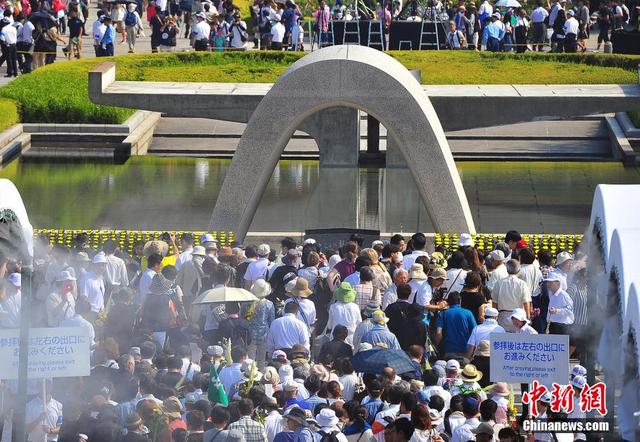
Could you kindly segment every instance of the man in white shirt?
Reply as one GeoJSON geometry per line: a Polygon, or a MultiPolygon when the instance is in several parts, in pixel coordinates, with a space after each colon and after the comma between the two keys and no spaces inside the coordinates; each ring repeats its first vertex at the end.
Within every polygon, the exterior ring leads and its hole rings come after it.
{"type": "Polygon", "coordinates": [[[478,15],[479,17],[484,15],[485,14],[486,14],[486,18],[489,18],[493,13],[493,7],[489,2],[488,0],[484,0],[481,4],[478,10],[478,15]]]}
{"type": "Polygon", "coordinates": [[[31,21],[23,18],[22,22],[16,21],[15,24],[18,32],[16,48],[18,55],[18,64],[22,73],[30,73],[32,70],[32,65],[33,55],[29,52],[34,41],[33,38],[33,32],[35,27],[31,21]]]}
{"type": "Polygon", "coordinates": [[[244,362],[248,359],[248,355],[246,349],[242,347],[233,347],[231,353],[233,363],[224,367],[219,374],[219,378],[230,400],[235,394],[238,383],[244,379],[244,376],[241,369],[244,362]]]}
{"type": "Polygon", "coordinates": [[[166,0],[155,0],[155,5],[160,8],[161,11],[164,12],[167,10],[167,5],[168,1],[166,0]]]}
{"type": "Polygon", "coordinates": [[[426,236],[422,233],[418,232],[413,235],[411,239],[411,244],[413,248],[412,253],[403,257],[402,267],[409,272],[416,259],[420,256],[425,256],[429,259],[429,256],[425,249],[426,249],[426,236]]]}
{"type": "Polygon", "coordinates": [[[239,14],[235,14],[233,23],[230,26],[229,32],[231,33],[231,39],[230,46],[236,50],[246,50],[246,43],[248,40],[247,28],[247,24],[242,20],[239,14]]]}
{"type": "Polygon", "coordinates": [[[564,40],[564,51],[567,53],[577,53],[577,38],[579,30],[579,22],[575,17],[575,13],[573,9],[569,9],[567,12],[567,19],[564,24],[563,28],[565,37],[564,40]]]}
{"type": "Polygon", "coordinates": [[[92,31],[93,43],[96,57],[101,54],[101,42],[105,34],[107,28],[103,21],[104,14],[102,10],[98,10],[97,14],[98,18],[94,22],[92,25],[92,31]]]}
{"type": "Polygon", "coordinates": [[[301,344],[308,350],[310,350],[308,329],[305,323],[296,318],[299,308],[299,304],[291,302],[285,305],[284,315],[272,322],[267,337],[267,352],[272,353],[276,350],[290,350],[296,344],[301,344]]]}
{"type": "Polygon", "coordinates": [[[62,414],[62,404],[51,397],[51,386],[48,382],[45,389],[46,398],[43,402],[42,393],[27,403],[25,419],[28,436],[28,441],[40,441],[53,442],[57,440],[62,414]]]}
{"type": "Polygon", "coordinates": [[[564,251],[559,253],[556,257],[556,264],[554,268],[554,272],[556,276],[560,277],[561,289],[566,291],[568,287],[568,277],[569,273],[573,267],[574,259],[573,255],[568,252],[564,251]]]}
{"type": "Polygon", "coordinates": [[[283,41],[285,33],[285,27],[283,22],[280,20],[273,24],[271,31],[271,50],[283,50],[283,41]]]}
{"type": "Polygon", "coordinates": [[[573,301],[569,294],[561,288],[562,276],[555,272],[550,272],[545,279],[549,295],[549,301],[547,317],[549,324],[549,334],[569,334],[570,325],[574,323],[573,301]]]}
{"type": "Polygon", "coordinates": [[[250,290],[253,284],[259,279],[268,280],[269,255],[271,250],[268,244],[262,244],[257,247],[256,252],[258,258],[254,261],[250,262],[244,275],[244,287],[246,290],[250,290]]]}
{"type": "Polygon", "coordinates": [[[492,291],[492,299],[493,307],[498,309],[499,313],[498,318],[498,324],[502,326],[507,332],[516,332],[512,325],[510,317],[513,310],[517,308],[523,308],[527,313],[527,317],[530,317],[531,309],[531,293],[529,287],[524,281],[517,277],[521,266],[517,260],[509,260],[506,266],[508,277],[497,281],[492,291]]]}
{"type": "Polygon", "coordinates": [[[20,328],[21,292],[21,273],[12,273],[7,278],[7,283],[3,289],[1,281],[0,284],[0,328],[20,328]]]}
{"type": "Polygon", "coordinates": [[[511,319],[513,326],[517,333],[532,334],[539,334],[534,328],[529,325],[529,321],[525,312],[524,309],[518,308],[519,309],[514,309],[511,315],[511,319]]]}
{"type": "Polygon", "coordinates": [[[485,319],[483,323],[476,326],[472,331],[467,343],[468,349],[467,358],[471,360],[474,354],[476,348],[482,340],[490,340],[490,333],[505,333],[504,328],[497,323],[497,318],[499,313],[497,309],[490,307],[485,307],[484,311],[485,319]]]}
{"type": "Polygon", "coordinates": [[[275,398],[269,396],[265,396],[262,402],[262,406],[268,413],[264,420],[264,425],[268,442],[273,442],[276,435],[284,430],[283,419],[282,415],[278,411],[278,404],[275,398]]]}
{"type": "Polygon", "coordinates": [[[549,15],[546,9],[542,5],[541,0],[536,0],[536,8],[532,12],[530,17],[532,22],[533,32],[533,48],[535,52],[536,49],[540,52],[542,51],[543,45],[546,41],[547,33],[547,29],[545,21],[549,15]]]}
{"type": "Polygon", "coordinates": [[[16,50],[17,36],[17,29],[12,24],[12,20],[8,17],[4,17],[2,20],[4,25],[0,33],[0,40],[2,43],[2,51],[7,63],[7,72],[6,77],[18,77],[17,54],[16,50]]]}
{"type": "Polygon", "coordinates": [[[496,283],[500,280],[508,277],[508,273],[504,264],[506,260],[505,256],[503,251],[499,250],[495,250],[488,254],[488,259],[490,260],[493,270],[489,272],[487,281],[486,286],[492,291],[496,283]]]}
{"type": "Polygon", "coordinates": [[[90,305],[83,299],[75,305],[75,312],[72,316],[65,319],[60,322],[60,327],[78,327],[82,328],[89,339],[90,345],[92,349],[95,344],[95,330],[92,324],[81,316],[90,312],[90,305]]]}
{"type": "Polygon", "coordinates": [[[451,442],[466,442],[470,440],[475,440],[475,432],[481,423],[478,418],[479,414],[479,404],[477,400],[470,396],[466,396],[463,405],[463,413],[466,419],[464,423],[453,431],[451,442]]]}
{"type": "Polygon", "coordinates": [[[147,268],[142,274],[140,278],[139,287],[138,299],[137,300],[139,305],[143,305],[150,288],[153,278],[161,271],[163,258],[161,254],[151,254],[147,259],[147,268]]]}
{"type": "Polygon", "coordinates": [[[181,373],[185,378],[187,380],[192,380],[195,373],[199,373],[201,371],[201,367],[196,363],[192,362],[192,355],[190,346],[186,345],[183,345],[178,348],[177,356],[181,358],[183,364],[181,369],[181,373]]]}
{"type": "Polygon", "coordinates": [[[62,271],[55,282],[55,291],[49,294],[46,301],[47,322],[49,327],[55,327],[59,326],[61,322],[75,315],[75,309],[76,301],[73,296],[75,279],[68,271],[62,271]]]}
{"type": "Polygon", "coordinates": [[[91,306],[91,317],[94,321],[105,308],[104,301],[105,289],[104,280],[104,276],[106,272],[106,256],[102,253],[97,253],[92,260],[92,270],[86,274],[83,278],[79,287],[79,295],[86,297],[91,306]]]}
{"type": "Polygon", "coordinates": [[[176,270],[180,270],[183,264],[192,259],[192,254],[195,241],[193,234],[186,232],[182,234],[180,239],[182,252],[178,257],[176,261],[176,270]]]}
{"type": "Polygon", "coordinates": [[[191,44],[193,48],[197,51],[204,51],[208,50],[209,44],[209,36],[211,31],[211,27],[207,22],[207,15],[203,12],[198,12],[195,17],[195,23],[191,30],[191,44]]]}
{"type": "Polygon", "coordinates": [[[105,254],[107,263],[106,270],[106,281],[113,287],[127,287],[129,284],[127,269],[124,260],[114,255],[118,249],[117,243],[113,240],[108,240],[103,244],[102,248],[105,254]]]}

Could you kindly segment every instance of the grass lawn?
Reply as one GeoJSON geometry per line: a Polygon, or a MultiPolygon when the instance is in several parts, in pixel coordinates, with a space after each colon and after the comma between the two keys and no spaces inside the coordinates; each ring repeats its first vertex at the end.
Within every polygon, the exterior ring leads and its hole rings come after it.
{"type": "Polygon", "coordinates": [[[0,99],[0,132],[1,132],[20,121],[18,109],[16,104],[13,100],[5,99],[0,99]]]}
{"type": "MultiPolygon", "coordinates": [[[[89,123],[122,123],[132,114],[132,110],[93,105],[88,99],[87,86],[87,72],[102,61],[111,60],[117,62],[117,79],[122,80],[152,81],[245,82],[275,82],[288,66],[304,55],[299,53],[252,52],[156,54],[122,56],[99,60],[93,58],[70,62],[56,63],[19,78],[0,89],[0,97],[13,99],[19,103],[21,120],[26,122],[89,123]]],[[[611,55],[551,54],[497,54],[460,51],[401,51],[388,53],[408,68],[422,70],[422,82],[426,84],[560,84],[635,83],[637,79],[637,67],[640,57],[611,55]]]]}

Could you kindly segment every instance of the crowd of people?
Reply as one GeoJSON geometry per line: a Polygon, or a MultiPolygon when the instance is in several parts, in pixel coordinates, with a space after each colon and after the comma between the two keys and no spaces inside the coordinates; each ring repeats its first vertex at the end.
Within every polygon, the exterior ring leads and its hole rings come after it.
{"type": "MultiPolygon", "coordinates": [[[[486,255],[476,248],[471,235],[461,234],[455,251],[437,250],[429,254],[427,237],[420,232],[406,238],[398,234],[366,246],[357,234],[335,251],[307,238],[301,245],[289,237],[282,239],[276,252],[269,244],[221,246],[208,233],[197,240],[188,232],[178,238],[167,233],[158,240],[136,243],[129,254],[110,239],[94,250],[86,234],[78,234],[71,247],[51,243],[44,235],[35,239],[30,322],[31,327],[82,327],[91,341],[91,375],[83,378],[56,378],[41,389],[37,380],[29,381],[26,421],[29,441],[88,442],[201,442],[296,442],[517,441],[523,433],[520,423],[530,410],[515,408],[513,386],[493,381],[490,371],[490,333],[569,334],[572,357],[582,361],[595,330],[587,325],[587,296],[584,260],[563,251],[554,256],[547,251],[534,252],[517,231],[511,231],[486,255]],[[249,290],[254,301],[194,303],[206,291],[235,288],[249,290]],[[364,362],[379,355],[393,355],[404,363],[372,364],[364,362]]],[[[0,328],[19,328],[21,320],[21,263],[8,256],[0,256],[0,328]]],[[[14,381],[2,381],[0,392],[0,425],[6,428],[12,420],[17,385],[14,381]]],[[[583,434],[527,434],[529,441],[582,440],[583,434]]],[[[585,385],[586,369],[576,364],[567,380],[578,391],[585,385]]],[[[541,418],[564,419],[566,414],[550,412],[548,394],[536,403],[541,418]]],[[[585,417],[577,405],[571,417],[585,417]]]]}

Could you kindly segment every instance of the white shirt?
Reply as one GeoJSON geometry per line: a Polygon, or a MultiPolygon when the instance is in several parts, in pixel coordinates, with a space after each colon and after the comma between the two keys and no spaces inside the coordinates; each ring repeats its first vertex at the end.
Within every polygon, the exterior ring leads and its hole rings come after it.
{"type": "Polygon", "coordinates": [[[247,26],[244,21],[240,21],[239,26],[243,28],[246,31],[242,32],[238,25],[233,25],[232,30],[232,37],[230,45],[235,48],[244,48],[245,44],[242,40],[243,33],[246,38],[247,36],[247,26]]]}
{"type": "Polygon", "coordinates": [[[182,358],[183,366],[182,364],[181,373],[184,377],[186,374],[186,379],[188,380],[192,380],[195,373],[199,373],[201,370],[200,366],[197,364],[189,362],[191,361],[187,358],[182,358]],[[189,372],[187,374],[187,372],[188,367],[189,368],[189,372]],[[189,364],[191,364],[191,367],[189,367],[189,364]]]}
{"type": "Polygon", "coordinates": [[[28,43],[33,43],[33,39],[32,34],[35,29],[34,25],[29,20],[25,20],[24,24],[20,26],[18,34],[18,41],[28,43]]]}
{"type": "Polygon", "coordinates": [[[92,272],[89,272],[81,283],[79,290],[80,296],[85,296],[88,300],[92,311],[98,313],[104,310],[104,297],[105,289],[104,282],[101,276],[99,276],[92,272]]]}
{"type": "Polygon", "coordinates": [[[61,322],[75,315],[75,300],[70,292],[63,295],[60,295],[56,290],[48,295],[46,302],[47,322],[49,327],[55,327],[59,326],[61,322]]]}
{"type": "Polygon", "coordinates": [[[166,11],[167,7],[167,0],[156,0],[155,2],[156,6],[160,7],[161,11],[166,11]]]}
{"type": "Polygon", "coordinates": [[[256,282],[259,279],[268,279],[268,272],[269,260],[266,258],[259,258],[256,260],[251,262],[248,266],[244,275],[244,280],[252,284],[256,282]]]}
{"type": "Polygon", "coordinates": [[[579,28],[579,24],[578,20],[573,17],[569,17],[565,22],[563,28],[565,35],[569,34],[573,34],[577,35],[578,33],[579,28]]]}
{"type": "Polygon", "coordinates": [[[150,286],[154,277],[157,273],[153,270],[148,267],[143,273],[140,278],[139,287],[139,299],[141,304],[143,304],[145,300],[146,296],[149,292],[150,286]]]}
{"type": "MultiPolygon", "coordinates": [[[[399,412],[400,408],[400,404],[390,404],[388,409],[381,411],[375,415],[375,422],[381,423],[385,428],[388,424],[384,417],[391,417],[395,419],[399,412]]],[[[385,442],[384,431],[381,431],[374,435],[378,442],[385,442]]]]}
{"type": "Polygon", "coordinates": [[[539,333],[532,327],[528,324],[526,324],[517,332],[520,333],[534,335],[539,333]]]}
{"type": "Polygon", "coordinates": [[[478,13],[479,16],[485,14],[483,13],[487,13],[489,16],[493,14],[493,8],[491,4],[486,0],[479,6],[478,13]]]}
{"type": "Polygon", "coordinates": [[[192,247],[185,249],[178,257],[176,261],[176,270],[180,270],[183,264],[184,264],[192,259],[192,255],[193,249],[192,247]]]}
{"type": "Polygon", "coordinates": [[[106,31],[106,26],[99,20],[97,20],[93,23],[92,28],[92,33],[94,41],[94,46],[98,46],[103,38],[106,31]]]}
{"type": "Polygon", "coordinates": [[[220,371],[219,376],[220,381],[223,385],[226,392],[229,398],[232,398],[235,392],[235,387],[238,383],[242,381],[244,377],[241,370],[241,363],[233,363],[230,365],[226,366],[220,371]]]}
{"type": "Polygon", "coordinates": [[[446,390],[440,386],[437,385],[433,386],[429,386],[425,387],[423,391],[426,393],[429,398],[436,395],[441,397],[444,401],[445,407],[442,411],[442,415],[444,415],[444,412],[449,408],[450,400],[452,396],[450,392],[446,390]]]}
{"type": "Polygon", "coordinates": [[[533,296],[536,291],[539,287],[542,280],[542,274],[539,267],[538,263],[534,262],[533,264],[522,264],[519,272],[517,276],[525,282],[529,288],[533,296]]]}
{"type": "Polygon", "coordinates": [[[497,304],[499,310],[504,310],[511,311],[517,308],[524,308],[524,304],[531,302],[531,293],[526,283],[515,275],[509,275],[508,277],[497,281],[493,288],[491,296],[493,301],[497,304]]]}
{"type": "Polygon", "coordinates": [[[349,374],[341,376],[338,380],[342,385],[343,398],[347,401],[351,401],[354,397],[357,390],[358,384],[358,376],[354,373],[349,374]]]}
{"type": "Polygon", "coordinates": [[[16,294],[5,297],[0,303],[0,328],[16,328],[20,327],[21,292],[19,290],[16,294]]]}
{"type": "MultiPolygon", "coordinates": [[[[299,306],[299,310],[296,317],[306,325],[308,329],[309,335],[311,335],[311,326],[315,323],[316,317],[316,313],[315,304],[311,300],[302,298],[298,298],[297,302],[299,306]]],[[[284,302],[284,306],[285,305],[291,302],[295,302],[293,298],[289,298],[284,302]]]]}
{"type": "Polygon", "coordinates": [[[271,30],[272,42],[281,43],[282,43],[284,36],[285,32],[285,28],[283,24],[279,22],[278,22],[272,26],[271,30]]]}
{"type": "Polygon", "coordinates": [[[45,440],[50,441],[56,441],[59,435],[55,434],[45,434],[42,427],[45,425],[52,429],[57,427],[58,421],[62,416],[62,407],[61,403],[52,398],[45,407],[43,401],[40,397],[36,397],[27,403],[26,408],[26,415],[25,420],[27,425],[35,421],[45,411],[46,415],[34,429],[31,433],[28,434],[28,440],[33,441],[41,441],[45,440]]]}
{"type": "Polygon", "coordinates": [[[553,27],[555,21],[557,17],[560,7],[559,3],[554,3],[551,8],[551,9],[549,13],[549,17],[548,24],[549,22],[549,27],[553,27]]]}
{"type": "Polygon", "coordinates": [[[544,21],[549,14],[546,9],[541,6],[532,11],[531,16],[531,21],[534,23],[539,23],[544,22],[544,21]]]}
{"type": "Polygon", "coordinates": [[[349,333],[346,342],[352,346],[353,340],[353,335],[358,324],[362,322],[360,308],[353,302],[349,303],[337,302],[330,306],[329,311],[329,317],[327,325],[327,328],[332,330],[337,325],[343,325],[347,328],[349,333]]]}
{"type": "Polygon", "coordinates": [[[487,287],[492,291],[495,286],[496,282],[509,276],[505,266],[502,264],[488,274],[487,287]]]}
{"type": "Polygon", "coordinates": [[[467,343],[468,345],[477,347],[482,340],[490,340],[490,333],[506,333],[503,327],[497,324],[496,320],[492,318],[485,318],[485,322],[474,327],[469,338],[467,343]]]}
{"type": "Polygon", "coordinates": [[[9,24],[9,25],[4,26],[0,32],[0,39],[7,45],[12,45],[16,44],[17,40],[17,29],[13,26],[9,24]]]}
{"type": "Polygon", "coordinates": [[[84,319],[81,315],[76,313],[72,316],[60,322],[60,327],[79,327],[85,330],[86,334],[89,337],[92,347],[95,343],[95,331],[93,325],[88,321],[84,319]]]}
{"type": "Polygon", "coordinates": [[[196,41],[204,39],[208,41],[211,30],[210,26],[204,21],[195,24],[192,28],[192,35],[196,41]]]}
{"type": "Polygon", "coordinates": [[[302,344],[308,350],[310,349],[309,342],[309,335],[307,327],[303,322],[298,319],[291,313],[288,313],[273,321],[270,327],[267,337],[267,352],[270,353],[278,349],[290,349],[296,344],[302,344]]]}
{"type": "Polygon", "coordinates": [[[114,286],[127,287],[129,284],[128,275],[125,262],[120,258],[114,255],[106,255],[107,266],[106,277],[110,284],[114,286]]]}
{"type": "Polygon", "coordinates": [[[398,300],[397,291],[397,287],[395,284],[391,284],[385,292],[383,296],[381,307],[382,310],[384,311],[388,305],[392,304],[398,300]]]}
{"type": "Polygon", "coordinates": [[[283,418],[281,414],[277,411],[273,410],[265,417],[264,424],[265,429],[267,436],[267,441],[272,442],[277,434],[284,431],[283,418]]]}
{"type": "Polygon", "coordinates": [[[480,424],[480,421],[476,418],[472,418],[466,420],[463,424],[454,430],[450,442],[466,442],[470,440],[475,440],[475,431],[480,424]]]}
{"type": "Polygon", "coordinates": [[[444,281],[443,287],[450,292],[460,292],[462,291],[467,274],[467,271],[463,269],[447,269],[447,275],[449,279],[444,281]]]}
{"type": "Polygon", "coordinates": [[[429,256],[427,252],[418,250],[414,250],[412,253],[407,255],[403,257],[402,268],[403,268],[408,271],[410,271],[411,267],[415,262],[416,259],[420,256],[425,256],[429,259],[429,256]]]}
{"type": "Polygon", "coordinates": [[[548,307],[547,320],[551,322],[566,324],[573,324],[574,320],[573,306],[573,302],[569,294],[561,288],[556,293],[549,293],[549,303],[548,307]],[[551,314],[551,308],[555,308],[556,312],[551,314]]]}

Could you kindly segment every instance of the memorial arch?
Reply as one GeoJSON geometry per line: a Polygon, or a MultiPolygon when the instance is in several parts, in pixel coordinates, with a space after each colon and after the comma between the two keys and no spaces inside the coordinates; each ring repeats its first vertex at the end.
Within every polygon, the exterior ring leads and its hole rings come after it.
{"type": "Polygon", "coordinates": [[[440,122],[429,99],[421,86],[406,68],[388,55],[370,48],[359,46],[334,46],[317,51],[301,59],[285,72],[262,100],[252,115],[237,148],[214,209],[211,223],[216,229],[233,231],[239,240],[244,239],[269,180],[285,146],[302,121],[316,112],[332,107],[340,106],[360,109],[373,116],[385,126],[404,157],[436,230],[444,232],[475,232],[474,224],[462,184],[440,122]]]}

